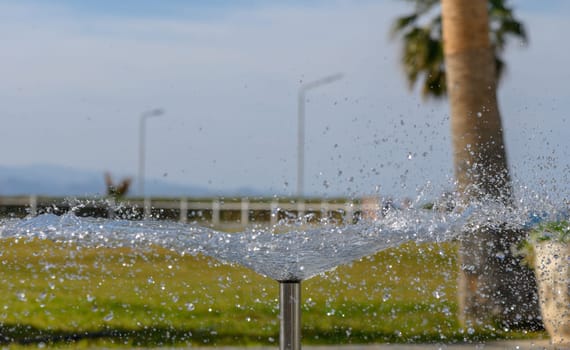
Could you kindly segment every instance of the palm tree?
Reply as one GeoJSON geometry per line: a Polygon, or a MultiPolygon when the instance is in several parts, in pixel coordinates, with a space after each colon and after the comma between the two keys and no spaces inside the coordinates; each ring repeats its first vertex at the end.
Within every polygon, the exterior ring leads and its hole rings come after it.
{"type": "MultiPolygon", "coordinates": [[[[403,61],[407,79],[412,87],[417,80],[423,80],[422,94],[426,97],[442,97],[448,94],[451,108],[451,124],[455,174],[457,183],[457,192],[464,203],[485,200],[497,201],[506,206],[512,205],[513,198],[496,91],[496,87],[504,67],[501,57],[508,35],[526,41],[524,27],[512,16],[512,10],[506,6],[504,0],[440,0],[408,0],[415,4],[415,12],[411,15],[400,18],[395,22],[394,32],[403,34],[403,61]],[[440,14],[430,21],[421,22],[424,16],[434,13],[437,6],[441,8],[440,14]]],[[[494,325],[498,322],[507,327],[535,327],[538,319],[538,306],[536,302],[536,285],[532,272],[522,265],[510,248],[523,238],[523,232],[495,225],[481,229],[462,238],[460,245],[460,263],[459,296],[460,318],[465,326],[481,326],[494,325]]]]}
{"type": "MultiPolygon", "coordinates": [[[[414,13],[397,18],[390,33],[394,37],[399,37],[403,38],[402,55],[402,63],[410,89],[420,80],[421,86],[421,92],[424,98],[440,98],[445,97],[447,91],[446,84],[446,75],[442,39],[442,18],[440,8],[440,0],[405,0],[414,4],[414,13]],[[431,19],[425,18],[433,14],[431,19]]],[[[527,43],[527,35],[523,24],[514,17],[512,9],[505,4],[505,0],[488,0],[488,12],[491,45],[493,49],[497,82],[505,73],[505,64],[502,57],[508,39],[516,40],[523,44],[527,43]]]]}

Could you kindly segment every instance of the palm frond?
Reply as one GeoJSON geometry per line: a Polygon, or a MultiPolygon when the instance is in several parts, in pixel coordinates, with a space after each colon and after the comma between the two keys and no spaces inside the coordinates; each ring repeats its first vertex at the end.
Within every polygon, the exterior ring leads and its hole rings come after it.
{"type": "MultiPolygon", "coordinates": [[[[411,89],[419,82],[421,82],[421,93],[424,98],[440,98],[446,96],[445,71],[442,37],[442,21],[441,14],[435,14],[428,22],[423,18],[433,14],[431,10],[440,4],[440,0],[403,0],[413,4],[415,10],[411,14],[397,18],[394,22],[391,31],[392,38],[401,37],[402,43],[402,63],[407,82],[411,89]]],[[[491,42],[494,50],[497,82],[499,82],[506,69],[506,65],[501,56],[509,40],[515,39],[525,44],[528,40],[524,25],[514,17],[512,8],[506,5],[507,0],[488,0],[491,42]]]]}
{"type": "Polygon", "coordinates": [[[426,75],[426,79],[422,89],[422,96],[424,99],[431,98],[442,98],[446,96],[447,89],[446,88],[446,79],[445,72],[442,67],[439,67],[434,70],[426,75]]]}
{"type": "Polygon", "coordinates": [[[505,63],[499,55],[495,55],[495,60],[494,58],[495,64],[495,72],[497,79],[497,84],[501,82],[502,78],[505,73],[506,69],[506,65],[505,63]]]}
{"type": "Polygon", "coordinates": [[[422,15],[430,11],[431,10],[440,3],[440,0],[415,0],[415,11],[417,14],[422,15]]]}
{"type": "Polygon", "coordinates": [[[513,12],[512,8],[506,6],[504,0],[489,0],[489,17],[491,32],[491,40],[496,50],[503,51],[506,45],[508,36],[523,43],[526,43],[528,39],[524,25],[518,20],[514,18],[513,12]]]}
{"type": "Polygon", "coordinates": [[[414,25],[418,17],[418,14],[412,14],[412,15],[400,17],[395,20],[392,26],[391,33],[391,37],[395,37],[407,28],[414,25]]]}

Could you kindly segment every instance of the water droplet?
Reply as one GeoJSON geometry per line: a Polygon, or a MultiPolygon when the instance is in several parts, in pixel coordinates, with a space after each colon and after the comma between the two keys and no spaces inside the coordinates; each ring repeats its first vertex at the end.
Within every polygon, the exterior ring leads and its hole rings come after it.
{"type": "Polygon", "coordinates": [[[194,311],[195,309],[195,305],[192,303],[186,303],[185,306],[187,311],[194,311]]]}
{"type": "Polygon", "coordinates": [[[106,323],[107,322],[111,321],[114,317],[114,313],[112,311],[106,315],[105,316],[103,319],[106,323]]]}
{"type": "Polygon", "coordinates": [[[19,301],[25,302],[27,301],[26,294],[23,292],[18,292],[17,291],[16,296],[19,301]]]}
{"type": "Polygon", "coordinates": [[[437,299],[439,299],[445,296],[445,292],[439,291],[437,290],[432,293],[432,295],[437,299]]]}
{"type": "Polygon", "coordinates": [[[334,309],[332,309],[325,314],[328,316],[334,316],[336,312],[336,310],[334,309]]]}
{"type": "Polygon", "coordinates": [[[305,305],[308,307],[313,307],[317,304],[316,303],[312,298],[307,298],[305,302],[305,305]]]}

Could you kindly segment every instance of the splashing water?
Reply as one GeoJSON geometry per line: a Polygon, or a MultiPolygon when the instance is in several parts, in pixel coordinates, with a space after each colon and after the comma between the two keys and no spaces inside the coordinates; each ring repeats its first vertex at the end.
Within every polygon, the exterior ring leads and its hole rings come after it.
{"type": "Polygon", "coordinates": [[[294,230],[280,234],[271,233],[261,230],[252,230],[237,234],[216,234],[203,246],[205,254],[223,261],[233,262],[248,267],[257,272],[280,281],[296,281],[306,279],[362,257],[370,255],[387,248],[396,246],[411,240],[422,242],[446,240],[454,236],[460,226],[463,226],[465,217],[457,216],[452,218],[415,212],[413,218],[402,215],[371,223],[363,223],[337,227],[329,226],[304,230],[294,230]]]}
{"type": "Polygon", "coordinates": [[[139,221],[77,217],[72,213],[59,216],[48,214],[22,219],[12,219],[0,220],[0,238],[42,239],[93,247],[128,247],[138,249],[154,246],[159,246],[183,254],[210,256],[223,262],[240,264],[277,281],[297,281],[304,280],[360,258],[411,240],[418,242],[433,242],[461,238],[460,234],[483,227],[497,225],[520,229],[545,220],[557,220],[568,217],[567,204],[562,208],[541,200],[534,196],[527,196],[519,201],[517,208],[490,201],[470,204],[467,208],[454,205],[454,210],[441,209],[430,210],[409,208],[401,210],[391,210],[379,219],[342,226],[324,223],[318,226],[308,226],[302,218],[270,228],[253,228],[237,233],[226,233],[195,225],[164,221],[139,221]]]}
{"type": "Polygon", "coordinates": [[[153,246],[160,246],[182,254],[203,254],[228,263],[237,263],[278,281],[297,281],[306,279],[357,259],[411,240],[422,242],[448,240],[456,236],[472,215],[472,210],[466,210],[461,213],[445,213],[423,210],[405,210],[391,213],[382,219],[371,222],[340,226],[326,225],[304,229],[300,225],[279,228],[288,232],[275,234],[275,229],[251,229],[237,233],[226,233],[199,226],[163,221],[137,221],[81,218],[71,214],[60,216],[49,214],[18,220],[13,219],[0,221],[0,238],[37,239],[48,239],[56,242],[95,247],[122,247],[141,248],[153,246]]]}

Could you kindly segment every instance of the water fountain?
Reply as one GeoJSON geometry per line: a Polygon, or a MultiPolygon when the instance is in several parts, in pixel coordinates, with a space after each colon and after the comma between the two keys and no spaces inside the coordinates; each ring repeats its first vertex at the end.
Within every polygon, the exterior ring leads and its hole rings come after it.
{"type": "Polygon", "coordinates": [[[521,225],[528,220],[528,212],[501,212],[498,208],[473,206],[466,209],[449,212],[426,210],[405,210],[389,214],[381,220],[363,222],[341,226],[329,225],[310,226],[299,222],[281,228],[282,234],[270,229],[252,228],[240,233],[225,233],[202,227],[172,222],[113,220],[75,217],[72,213],[61,216],[45,214],[20,220],[5,220],[0,222],[0,238],[50,239],[56,242],[98,247],[125,247],[138,248],[156,245],[184,254],[201,254],[212,257],[226,263],[238,264],[249,268],[278,282],[279,286],[280,349],[285,350],[301,349],[301,285],[302,281],[363,257],[408,241],[423,242],[444,241],[455,237],[468,224],[474,226],[479,222],[487,222],[492,215],[509,216],[508,221],[514,225],[521,225]]]}
{"type": "Polygon", "coordinates": [[[280,349],[299,349],[301,337],[301,294],[301,282],[338,266],[410,240],[427,241],[447,239],[456,232],[457,225],[462,225],[466,216],[430,212],[410,214],[375,223],[362,223],[342,226],[328,225],[310,228],[297,225],[289,228],[288,232],[274,233],[264,229],[252,229],[239,233],[225,233],[198,226],[150,221],[144,222],[82,218],[69,214],[61,216],[46,214],[21,220],[6,220],[0,226],[0,237],[5,238],[46,239],[88,246],[123,247],[144,247],[153,244],[187,254],[204,254],[225,262],[240,264],[279,282],[280,316],[280,349]]]}

